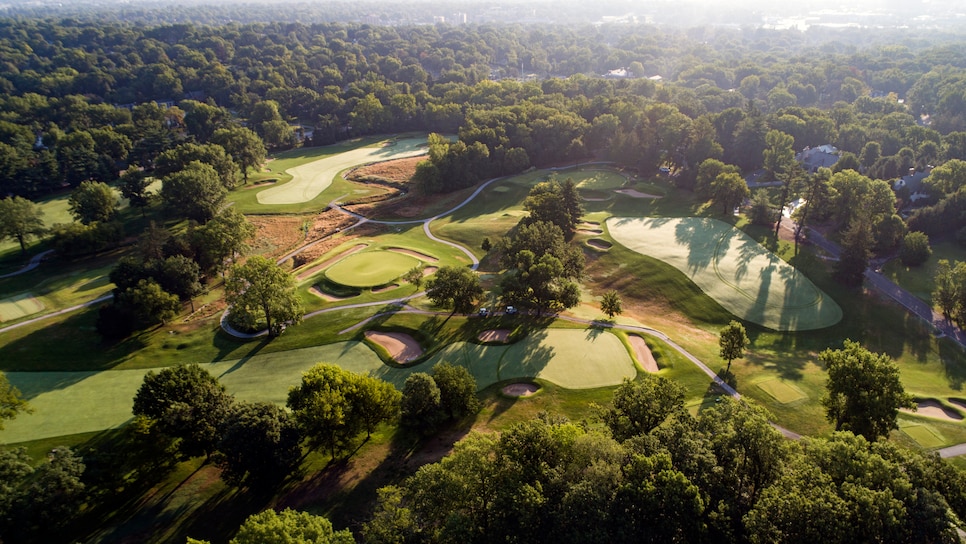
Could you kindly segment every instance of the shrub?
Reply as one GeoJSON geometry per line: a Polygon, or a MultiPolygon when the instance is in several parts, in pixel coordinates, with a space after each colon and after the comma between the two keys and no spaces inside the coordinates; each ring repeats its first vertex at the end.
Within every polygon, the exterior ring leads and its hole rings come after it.
{"type": "Polygon", "coordinates": [[[899,252],[899,256],[902,263],[907,266],[919,266],[928,260],[932,253],[928,236],[924,233],[916,231],[907,234],[904,238],[899,252]]]}

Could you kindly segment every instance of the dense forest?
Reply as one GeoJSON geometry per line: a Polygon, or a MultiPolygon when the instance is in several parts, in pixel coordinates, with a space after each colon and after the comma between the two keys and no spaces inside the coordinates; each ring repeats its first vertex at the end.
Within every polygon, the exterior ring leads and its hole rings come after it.
{"type": "MultiPolygon", "coordinates": [[[[122,302],[149,275],[181,301],[194,297],[199,272],[215,278],[238,248],[229,233],[252,236],[241,215],[220,210],[227,192],[243,184],[269,151],[329,144],[363,135],[416,131],[430,132],[429,159],[419,165],[414,181],[423,195],[456,191],[494,176],[595,158],[617,161],[647,175],[662,173],[676,186],[708,197],[726,213],[749,196],[741,174],[757,171],[780,186],[782,204],[802,195],[812,204],[797,219],[835,224],[847,248],[855,238],[861,262],[839,276],[860,283],[869,255],[897,250],[907,229],[938,236],[966,227],[966,45],[952,37],[898,31],[851,33],[715,28],[680,30],[624,25],[378,25],[340,22],[298,23],[223,22],[215,9],[204,24],[15,17],[0,19],[0,195],[32,199],[73,190],[71,207],[85,227],[63,226],[54,233],[58,250],[66,256],[96,252],[124,237],[80,197],[96,198],[102,183],[118,183],[135,207],[149,176],[165,180],[161,197],[193,225],[157,257],[121,260],[111,276],[122,302]],[[934,171],[909,219],[898,215],[913,199],[887,183],[912,171],[934,171]],[[794,160],[795,152],[828,144],[842,152],[835,168],[804,171],[794,160]],[[193,267],[193,281],[178,288],[174,271],[193,267]],[[86,244],[77,229],[99,229],[86,244]]],[[[382,491],[372,517],[354,536],[369,542],[639,542],[953,542],[953,525],[966,514],[963,474],[937,458],[907,451],[876,438],[844,432],[790,444],[757,409],[727,399],[693,417],[683,408],[683,393],[672,383],[656,379],[625,384],[593,425],[546,415],[496,436],[471,435],[447,458],[382,491]]],[[[163,427],[192,419],[142,402],[135,412],[161,423],[137,436],[142,457],[154,440],[165,446],[154,462],[182,447],[184,456],[218,455],[232,486],[272,486],[298,465],[301,441],[292,419],[310,402],[290,394],[293,416],[271,405],[235,407],[213,377],[190,379],[223,422],[201,421],[183,437],[163,427]],[[279,437],[256,459],[246,446],[274,431],[279,437]],[[254,483],[257,467],[273,463],[273,481],[254,483]]],[[[84,503],[84,484],[102,496],[88,495],[87,512],[118,483],[106,455],[82,485],[83,464],[68,451],[55,450],[37,474],[20,450],[4,451],[0,527],[16,537],[55,536],[84,503]]],[[[320,423],[313,447],[337,451],[397,412],[399,401],[373,380],[339,376],[393,405],[334,434],[320,423]]],[[[258,526],[319,526],[315,538],[344,543],[354,537],[326,522],[286,514],[283,519],[255,520],[235,541],[259,543],[258,526]]],[[[124,336],[129,314],[104,317],[124,336]]],[[[949,306],[966,322],[966,294],[949,306]]],[[[540,194],[530,195],[527,210],[538,215],[540,194]]],[[[124,467],[142,478],[156,466],[124,467]]]]}

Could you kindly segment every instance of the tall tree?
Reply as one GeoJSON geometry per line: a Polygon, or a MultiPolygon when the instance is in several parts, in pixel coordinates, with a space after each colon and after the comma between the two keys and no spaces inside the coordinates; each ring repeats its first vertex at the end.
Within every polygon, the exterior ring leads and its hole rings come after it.
{"type": "Polygon", "coordinates": [[[324,517],[287,508],[279,513],[270,509],[248,517],[229,544],[354,544],[355,540],[347,529],[335,531],[330,521],[324,517]]]}
{"type": "Polygon", "coordinates": [[[471,373],[464,366],[458,366],[444,362],[434,365],[431,374],[440,392],[440,409],[446,419],[458,420],[468,415],[476,413],[482,407],[477,395],[477,382],[471,373]]]}
{"type": "Polygon", "coordinates": [[[26,239],[43,235],[46,231],[43,219],[43,213],[39,206],[27,199],[17,196],[0,199],[0,239],[13,238],[19,242],[22,253],[26,254],[26,239]]]}
{"type": "Polygon", "coordinates": [[[142,217],[144,217],[146,208],[150,205],[155,194],[149,190],[152,181],[145,172],[136,166],[131,166],[120,178],[119,183],[119,187],[122,197],[128,200],[129,205],[141,210],[142,217]]]}
{"type": "Polygon", "coordinates": [[[232,407],[233,399],[213,375],[196,364],[164,368],[158,372],[148,371],[134,398],[133,415],[146,417],[154,422],[164,433],[179,439],[178,449],[185,455],[191,457],[203,454],[210,456],[216,449],[220,436],[220,429],[232,407]]]}
{"type": "Polygon", "coordinates": [[[278,484],[296,468],[301,460],[301,434],[295,419],[283,408],[271,403],[242,403],[234,407],[225,419],[217,448],[219,453],[216,459],[217,463],[222,469],[222,479],[230,485],[247,487],[262,491],[278,484]]]}
{"type": "Polygon", "coordinates": [[[72,192],[68,202],[70,212],[77,220],[86,225],[96,222],[103,222],[111,220],[118,211],[119,203],[118,197],[113,188],[102,182],[90,181],[84,181],[72,192]]]}
{"type": "Polygon", "coordinates": [[[957,304],[959,284],[956,280],[952,267],[947,259],[942,259],[938,263],[934,278],[934,282],[935,288],[933,293],[933,297],[935,301],[939,306],[945,318],[949,320],[952,316],[957,304]]]}
{"type": "Polygon", "coordinates": [[[729,325],[720,331],[719,338],[719,356],[723,359],[727,361],[726,373],[730,373],[730,367],[733,360],[743,357],[749,341],[744,327],[741,323],[732,320],[729,325]]]}
{"type": "Polygon", "coordinates": [[[303,314],[301,301],[295,289],[295,282],[292,276],[284,271],[272,261],[262,256],[252,256],[246,263],[233,266],[225,281],[226,301],[230,307],[229,318],[233,323],[241,325],[247,329],[256,329],[263,322],[271,337],[276,337],[282,333],[288,324],[296,325],[301,322],[303,314]]]}
{"type": "Polygon", "coordinates": [[[899,368],[887,354],[873,353],[854,341],[846,340],[843,349],[837,350],[825,349],[818,358],[828,372],[825,395],[822,400],[829,421],[835,424],[836,430],[849,430],[871,441],[888,435],[891,430],[898,429],[897,416],[900,408],[915,408],[913,397],[905,392],[899,377],[899,368]]]}
{"type": "Polygon", "coordinates": [[[177,215],[192,219],[201,223],[205,223],[215,216],[225,201],[227,192],[221,182],[215,169],[209,165],[198,161],[193,161],[182,169],[167,176],[163,180],[160,196],[171,211],[177,215]]]}
{"type": "Polygon", "coordinates": [[[730,215],[732,210],[741,204],[744,199],[750,197],[750,190],[746,182],[739,174],[733,173],[724,173],[718,175],[712,183],[711,190],[713,203],[721,206],[723,215],[730,215]]]}
{"type": "Polygon", "coordinates": [[[425,434],[433,432],[442,420],[441,401],[441,392],[432,376],[423,372],[418,372],[410,375],[405,381],[402,393],[401,408],[401,424],[418,432],[425,434]]]}
{"type": "Polygon", "coordinates": [[[152,278],[139,279],[137,284],[126,289],[118,294],[114,304],[126,309],[143,325],[152,325],[159,322],[163,324],[176,316],[181,308],[179,297],[164,290],[158,282],[152,278]]]}
{"type": "Polygon", "coordinates": [[[19,389],[10,384],[9,380],[3,372],[0,372],[0,430],[3,430],[3,421],[9,419],[15,418],[18,414],[31,411],[27,402],[23,399],[19,389]]]}
{"type": "Polygon", "coordinates": [[[256,229],[241,212],[232,207],[221,210],[210,221],[193,229],[189,230],[188,238],[194,252],[195,259],[206,273],[216,273],[223,270],[230,263],[234,262],[239,255],[243,255],[249,249],[249,242],[255,235],[256,229]]]}
{"type": "Polygon", "coordinates": [[[835,274],[839,281],[850,287],[857,287],[861,285],[872,254],[873,239],[870,225],[867,219],[860,217],[855,220],[844,233],[842,237],[841,251],[839,259],[835,267],[835,274]]]}
{"type": "Polygon", "coordinates": [[[232,126],[216,130],[212,138],[212,142],[222,146],[240,167],[244,183],[247,184],[249,169],[257,168],[265,161],[267,154],[266,148],[260,137],[253,131],[244,127],[232,126]]]}
{"type": "Polygon", "coordinates": [[[664,377],[647,374],[636,380],[626,380],[615,390],[611,407],[603,411],[603,420],[616,440],[624,441],[634,437],[647,434],[677,412],[683,410],[685,390],[681,385],[664,377]]]}
{"type": "Polygon", "coordinates": [[[483,294],[478,275],[468,268],[460,266],[444,266],[439,269],[434,276],[427,283],[427,295],[434,304],[441,307],[452,306],[454,313],[470,313],[477,299],[483,294]]]}

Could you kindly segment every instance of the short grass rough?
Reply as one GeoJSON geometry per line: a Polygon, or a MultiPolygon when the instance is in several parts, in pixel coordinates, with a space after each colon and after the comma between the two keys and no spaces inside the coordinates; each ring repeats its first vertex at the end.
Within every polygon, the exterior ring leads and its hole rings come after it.
{"type": "Polygon", "coordinates": [[[661,260],[675,267],[723,307],[739,318],[777,331],[803,331],[830,327],[842,319],[842,310],[835,302],[804,275],[747,235],[724,222],[708,218],[646,218],[612,217],[605,222],[612,238],[629,249],[661,260]]]}

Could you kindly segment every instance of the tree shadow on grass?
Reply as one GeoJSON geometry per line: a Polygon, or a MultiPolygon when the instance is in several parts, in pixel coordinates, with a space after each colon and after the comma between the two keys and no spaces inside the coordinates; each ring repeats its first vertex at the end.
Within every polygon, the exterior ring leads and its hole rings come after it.
{"type": "Polygon", "coordinates": [[[966,354],[963,349],[954,340],[947,338],[938,339],[938,345],[939,355],[949,387],[961,392],[966,381],[966,354]]]}

